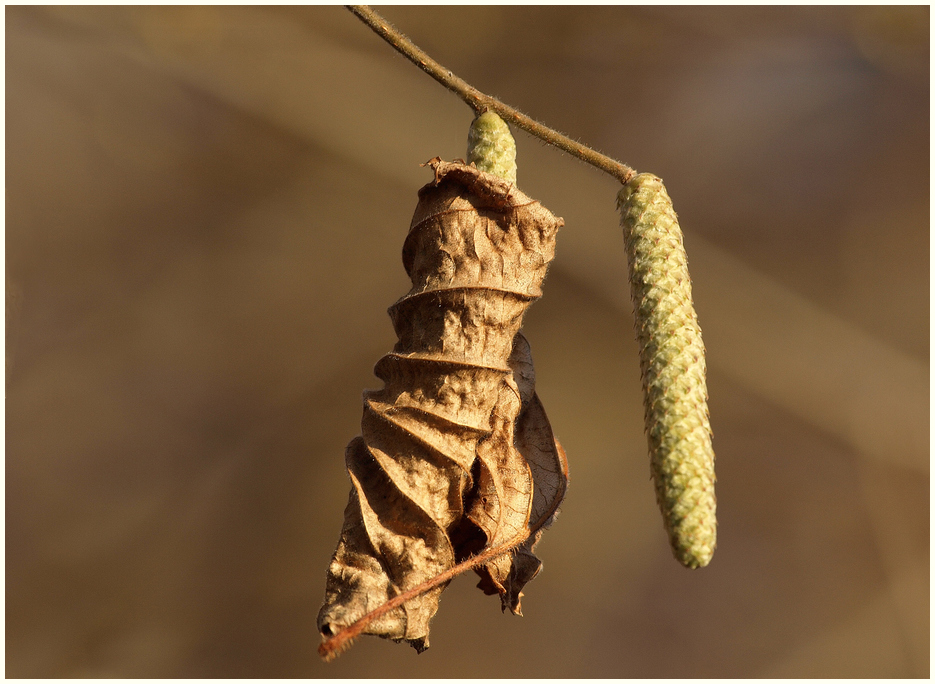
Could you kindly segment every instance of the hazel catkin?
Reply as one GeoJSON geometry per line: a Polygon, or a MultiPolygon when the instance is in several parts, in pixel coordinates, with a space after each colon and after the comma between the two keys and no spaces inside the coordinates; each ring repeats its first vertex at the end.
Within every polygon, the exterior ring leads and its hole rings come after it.
{"type": "Polygon", "coordinates": [[[517,179],[516,144],[508,126],[499,115],[492,111],[487,111],[475,117],[469,129],[467,163],[475,165],[477,169],[493,174],[515,184],[517,179]]]}
{"type": "Polygon", "coordinates": [[[697,568],[709,564],[716,546],[716,510],[714,456],[707,404],[704,345],[693,304],[686,255],[677,218],[661,179],[646,173],[633,177],[618,193],[618,206],[624,233],[644,395],[644,416],[656,495],[675,557],[686,567],[697,568]]]}

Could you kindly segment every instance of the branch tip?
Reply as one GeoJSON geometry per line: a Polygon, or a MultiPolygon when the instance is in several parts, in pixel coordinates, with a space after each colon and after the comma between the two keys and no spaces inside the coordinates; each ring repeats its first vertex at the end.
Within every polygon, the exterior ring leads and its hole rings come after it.
{"type": "Polygon", "coordinates": [[[478,115],[491,108],[506,121],[616,178],[625,184],[636,174],[633,169],[536,121],[492,96],[482,93],[433,59],[390,23],[367,5],[346,7],[391,46],[445,87],[457,95],[478,115]]]}

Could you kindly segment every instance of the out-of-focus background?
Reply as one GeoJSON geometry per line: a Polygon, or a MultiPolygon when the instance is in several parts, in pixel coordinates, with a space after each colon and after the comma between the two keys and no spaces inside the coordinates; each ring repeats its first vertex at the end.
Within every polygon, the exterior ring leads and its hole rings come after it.
{"type": "Polygon", "coordinates": [[[747,676],[926,677],[929,666],[929,7],[737,8],[393,7],[384,14],[456,74],[560,130],[665,181],[681,219],[709,361],[710,406],[718,461],[719,548],[709,568],[687,572],[671,558],[649,478],[638,368],[613,180],[517,131],[520,188],[566,219],[543,298],[530,309],[525,330],[536,360],[539,393],[570,459],[571,485],[562,514],[539,546],[545,569],[526,591],[524,619],[501,614],[497,599],[480,594],[473,575],[456,579],[443,596],[428,653],[367,637],[330,665],[318,661],[315,621],[349,489],[343,448],[359,431],[361,390],[379,386],[371,367],[396,341],[385,309],[409,288],[399,257],[419,187],[432,178],[422,161],[464,157],[471,112],[339,7],[6,7],[6,675],[16,677],[429,677],[734,677],[747,676]]]}

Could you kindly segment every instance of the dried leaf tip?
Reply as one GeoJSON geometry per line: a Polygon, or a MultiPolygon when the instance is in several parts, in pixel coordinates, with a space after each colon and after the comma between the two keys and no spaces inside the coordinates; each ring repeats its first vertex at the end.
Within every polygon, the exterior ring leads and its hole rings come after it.
{"type": "Polygon", "coordinates": [[[693,305],[690,280],[680,226],[661,179],[646,173],[633,177],[618,193],[618,203],[624,235],[644,394],[644,416],[656,495],[675,557],[687,568],[704,567],[711,561],[716,545],[716,510],[714,457],[707,401],[705,356],[701,332],[693,305]]]}
{"type": "Polygon", "coordinates": [[[478,169],[495,175],[515,184],[517,175],[516,152],[515,141],[508,126],[497,113],[489,110],[474,118],[469,131],[468,142],[467,163],[475,165],[478,169]]]}

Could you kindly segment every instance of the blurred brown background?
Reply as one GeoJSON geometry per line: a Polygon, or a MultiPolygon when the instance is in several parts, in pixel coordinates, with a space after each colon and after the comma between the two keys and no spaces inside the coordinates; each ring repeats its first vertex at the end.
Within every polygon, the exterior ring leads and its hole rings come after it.
{"type": "Polygon", "coordinates": [[[561,517],[540,546],[545,570],[526,590],[524,619],[505,615],[464,576],[446,590],[426,654],[368,637],[329,666],[318,661],[315,622],[348,491],[343,448],[359,430],[361,390],[379,386],[371,367],[395,342],[386,308],[408,289],[399,254],[429,157],[463,158],[471,112],[339,7],[7,7],[6,12],[6,265],[7,269],[6,652],[7,676],[404,677],[928,676],[929,656],[929,8],[676,8],[396,7],[384,14],[447,67],[482,89],[618,159],[664,178],[682,222],[709,359],[710,406],[718,459],[719,549],[708,569],[686,572],[671,558],[649,479],[639,380],[613,180],[517,131],[520,187],[566,220],[543,297],[526,318],[542,400],[570,458],[572,483],[561,517]]]}

